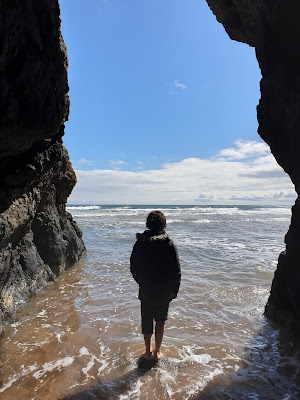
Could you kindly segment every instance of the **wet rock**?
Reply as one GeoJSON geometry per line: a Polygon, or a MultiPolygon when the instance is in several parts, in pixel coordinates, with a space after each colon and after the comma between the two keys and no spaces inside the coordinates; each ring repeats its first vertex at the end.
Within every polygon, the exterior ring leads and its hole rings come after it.
{"type": "MultiPolygon", "coordinates": [[[[223,24],[227,32],[232,39],[247,43],[255,47],[257,59],[262,73],[261,87],[261,97],[257,110],[259,126],[258,133],[269,146],[277,161],[291,178],[298,196],[300,189],[300,80],[299,74],[300,66],[300,26],[299,22],[300,4],[299,0],[206,0],[218,21],[223,24]]],[[[279,258],[277,269],[275,273],[270,295],[266,308],[266,315],[270,318],[279,322],[281,326],[288,324],[298,324],[300,319],[300,204],[298,198],[292,209],[292,216],[290,228],[285,238],[286,250],[279,258]]]]}
{"type": "Polygon", "coordinates": [[[32,297],[58,274],[78,261],[84,249],[81,232],[66,209],[66,202],[76,182],[76,177],[69,160],[67,152],[62,143],[64,124],[68,117],[69,107],[67,72],[68,62],[66,50],[60,31],[59,7],[57,0],[0,0],[0,140],[0,325],[3,320],[15,318],[17,305],[26,301],[32,297]]]}

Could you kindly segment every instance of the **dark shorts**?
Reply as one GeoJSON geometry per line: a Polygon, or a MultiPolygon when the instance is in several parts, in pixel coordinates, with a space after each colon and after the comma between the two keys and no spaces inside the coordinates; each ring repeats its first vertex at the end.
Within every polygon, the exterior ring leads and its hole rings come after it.
{"type": "Polygon", "coordinates": [[[145,334],[152,334],[153,332],[153,319],[157,322],[164,322],[168,319],[168,315],[169,303],[162,305],[154,305],[148,304],[142,301],[141,302],[141,309],[142,329],[142,333],[145,334]]]}

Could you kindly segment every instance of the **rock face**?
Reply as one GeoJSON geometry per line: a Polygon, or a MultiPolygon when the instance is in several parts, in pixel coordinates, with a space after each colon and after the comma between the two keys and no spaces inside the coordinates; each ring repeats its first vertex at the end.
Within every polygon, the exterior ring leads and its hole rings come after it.
{"type": "Polygon", "coordinates": [[[17,304],[26,301],[64,269],[69,267],[78,261],[84,249],[80,231],[70,214],[66,212],[65,204],[76,182],[76,177],[69,161],[67,151],[63,146],[64,123],[68,117],[69,105],[67,75],[68,60],[60,29],[59,7],[57,0],[0,0],[0,184],[0,332],[2,320],[14,317],[17,304]]]}
{"type": "MultiPolygon", "coordinates": [[[[300,25],[299,21],[300,9],[300,0],[206,0],[210,7],[224,27],[231,38],[255,46],[258,62],[262,73],[261,88],[261,97],[257,110],[259,126],[258,133],[269,146],[277,161],[289,175],[299,196],[300,186],[300,54],[300,25]]],[[[279,257],[277,269],[273,281],[270,296],[265,310],[268,317],[279,322],[281,326],[292,323],[300,324],[300,201],[298,197],[292,209],[292,216],[290,228],[285,238],[286,250],[279,257]]]]}

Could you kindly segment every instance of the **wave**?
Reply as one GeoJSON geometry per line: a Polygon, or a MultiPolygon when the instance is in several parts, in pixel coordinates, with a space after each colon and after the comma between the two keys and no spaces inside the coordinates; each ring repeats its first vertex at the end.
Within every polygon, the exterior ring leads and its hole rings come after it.
{"type": "MultiPolygon", "coordinates": [[[[207,224],[217,217],[221,217],[226,216],[234,218],[242,217],[253,220],[265,220],[274,219],[278,220],[283,219],[290,218],[291,214],[289,207],[279,206],[271,206],[267,207],[261,206],[202,206],[191,206],[171,207],[165,206],[159,208],[167,216],[167,223],[184,222],[184,221],[196,224],[207,224]]],[[[145,220],[151,209],[146,206],[114,206],[84,205],[78,206],[72,205],[66,208],[75,217],[81,218],[100,217],[114,218],[118,217],[122,220],[129,217],[145,220]]],[[[154,206],[152,209],[158,208],[154,206]]]]}
{"type": "Polygon", "coordinates": [[[72,212],[72,216],[76,218],[94,218],[101,217],[101,215],[99,212],[98,214],[94,213],[88,213],[78,212],[74,211],[76,212],[72,212]]]}
{"type": "Polygon", "coordinates": [[[85,206],[67,206],[66,209],[69,210],[97,210],[102,208],[100,206],[92,205],[87,205],[85,206]]]}

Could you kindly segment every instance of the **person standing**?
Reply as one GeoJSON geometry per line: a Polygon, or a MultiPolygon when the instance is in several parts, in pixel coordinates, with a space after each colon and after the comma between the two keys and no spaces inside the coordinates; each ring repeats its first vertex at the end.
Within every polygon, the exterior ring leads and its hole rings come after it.
{"type": "Polygon", "coordinates": [[[169,305],[170,302],[177,297],[181,279],[181,270],[177,250],[175,245],[168,234],[164,230],[166,226],[166,216],[160,211],[153,211],[149,213],[146,222],[147,230],[136,235],[137,240],[134,245],[130,259],[130,269],[133,277],[139,286],[139,298],[141,301],[141,309],[142,331],[144,338],[146,350],[142,357],[147,360],[151,360],[153,355],[155,360],[159,360],[163,355],[160,350],[164,332],[165,321],[167,320],[169,305]],[[155,345],[152,349],[153,320],[156,320],[155,329],[155,345]]]}

